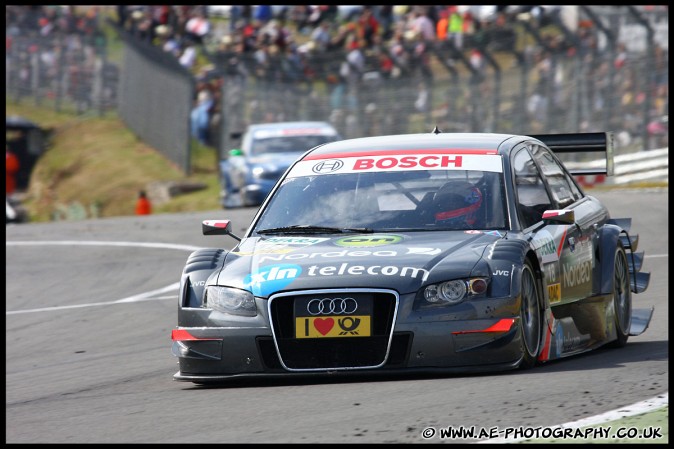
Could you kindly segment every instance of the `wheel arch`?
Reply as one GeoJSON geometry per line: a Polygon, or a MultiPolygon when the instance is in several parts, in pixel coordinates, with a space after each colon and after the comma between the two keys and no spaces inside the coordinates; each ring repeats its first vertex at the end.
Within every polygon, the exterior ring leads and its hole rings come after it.
{"type": "Polygon", "coordinates": [[[549,303],[547,293],[544,287],[542,266],[535,252],[528,242],[523,240],[500,240],[495,243],[490,255],[490,259],[496,263],[507,263],[511,266],[513,271],[511,279],[511,293],[514,295],[519,295],[521,291],[515,280],[521,276],[522,268],[526,261],[530,262],[533,272],[542,300],[539,304],[539,309],[544,310],[549,303]]]}
{"type": "Polygon", "coordinates": [[[187,260],[181,276],[179,299],[179,303],[180,307],[200,307],[202,304],[203,293],[207,280],[212,273],[220,268],[228,251],[220,248],[205,248],[192,252],[187,260]]]}
{"type": "Polygon", "coordinates": [[[623,232],[627,236],[627,231],[616,225],[607,224],[602,227],[599,233],[598,239],[599,243],[597,251],[597,257],[599,261],[600,272],[598,273],[599,281],[599,293],[604,295],[608,294],[612,294],[614,285],[614,268],[613,263],[615,255],[615,251],[618,246],[623,247],[620,236],[623,232]]]}

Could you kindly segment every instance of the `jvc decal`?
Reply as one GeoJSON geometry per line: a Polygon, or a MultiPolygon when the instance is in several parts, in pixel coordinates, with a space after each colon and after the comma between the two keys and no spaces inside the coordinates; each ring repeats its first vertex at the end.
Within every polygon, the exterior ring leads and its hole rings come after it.
{"type": "Polygon", "coordinates": [[[249,289],[255,296],[266,296],[282,289],[288,285],[302,273],[302,269],[299,265],[285,264],[278,264],[280,265],[265,266],[245,277],[243,281],[244,287],[249,289]]]}

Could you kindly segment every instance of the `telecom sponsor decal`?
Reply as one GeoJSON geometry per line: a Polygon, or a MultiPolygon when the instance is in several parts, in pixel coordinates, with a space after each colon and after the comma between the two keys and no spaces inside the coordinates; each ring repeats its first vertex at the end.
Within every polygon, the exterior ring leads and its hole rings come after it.
{"type": "MultiPolygon", "coordinates": [[[[566,317],[559,320],[559,321],[564,332],[562,332],[562,347],[561,354],[568,353],[587,346],[588,342],[590,339],[590,334],[581,334],[575,325],[571,317],[566,317]]],[[[560,351],[558,347],[556,351],[560,351]]]]}
{"type": "Polygon", "coordinates": [[[287,176],[289,178],[305,176],[312,176],[318,174],[340,174],[347,173],[403,171],[434,170],[472,170],[502,173],[502,163],[501,156],[494,154],[462,154],[455,152],[447,152],[450,154],[434,153],[430,152],[411,155],[407,154],[397,154],[392,152],[391,154],[364,155],[350,156],[346,154],[341,158],[305,159],[295,164],[287,176]]]}
{"type": "Polygon", "coordinates": [[[355,236],[345,237],[335,240],[333,243],[338,246],[347,247],[366,247],[379,246],[399,243],[403,240],[402,236],[390,234],[372,234],[365,236],[355,236]]]}
{"type": "Polygon", "coordinates": [[[248,251],[243,248],[239,248],[239,251],[232,251],[233,254],[240,255],[275,254],[291,252],[298,248],[310,246],[330,239],[328,238],[294,237],[271,237],[271,238],[260,240],[254,246],[252,251],[248,251]]]}
{"type": "Polygon", "coordinates": [[[287,264],[280,264],[262,267],[245,277],[243,281],[243,286],[248,289],[256,296],[266,296],[282,289],[288,285],[302,273],[302,269],[299,265],[287,264]]]}
{"type": "Polygon", "coordinates": [[[316,265],[310,266],[307,271],[307,276],[325,276],[354,275],[392,276],[419,278],[420,276],[423,282],[429,277],[429,271],[425,269],[416,267],[405,267],[377,265],[368,266],[358,265],[354,265],[345,262],[338,265],[320,267],[316,265]]]}
{"type": "MultiPolygon", "coordinates": [[[[278,254],[264,255],[259,258],[259,262],[278,261],[301,260],[321,258],[368,257],[396,257],[399,253],[398,251],[390,250],[371,251],[365,250],[351,250],[346,249],[342,250],[323,252],[304,253],[278,254]]],[[[406,255],[427,255],[431,256],[439,254],[441,250],[437,248],[432,248],[412,247],[407,249],[406,255]]]]}

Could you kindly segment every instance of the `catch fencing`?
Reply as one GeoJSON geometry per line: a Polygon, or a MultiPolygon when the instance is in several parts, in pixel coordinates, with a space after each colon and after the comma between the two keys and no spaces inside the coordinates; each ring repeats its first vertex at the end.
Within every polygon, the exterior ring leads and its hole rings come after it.
{"type": "MultiPolygon", "coordinates": [[[[305,51],[295,55],[271,48],[263,65],[252,52],[240,53],[234,48],[208,44],[202,48],[213,67],[206,80],[215,82],[220,100],[210,118],[210,145],[224,158],[248,123],[293,120],[323,120],[333,123],[344,138],[386,134],[425,133],[436,127],[445,132],[550,133],[616,131],[617,151],[660,148],[668,145],[668,45],[668,14],[655,7],[578,6],[577,29],[569,29],[558,16],[550,16],[545,24],[513,16],[503,24],[486,26],[465,38],[460,49],[452,40],[425,42],[417,36],[404,35],[391,47],[388,42],[363,49],[364,63],[360,70],[346,63],[347,51],[305,51]]],[[[117,29],[124,42],[124,59],[121,67],[107,61],[105,36],[97,33],[91,40],[74,34],[41,38],[38,32],[10,33],[8,26],[6,65],[6,95],[10,102],[32,101],[81,114],[117,109],[123,120],[141,139],[159,150],[186,172],[190,173],[190,114],[198,94],[196,83],[201,83],[168,54],[117,29]]]]}
{"type": "Polygon", "coordinates": [[[172,56],[145,42],[135,39],[124,30],[118,30],[125,44],[123,68],[119,91],[118,112],[125,124],[145,142],[160,151],[187,174],[191,172],[190,153],[190,116],[194,94],[194,80],[192,74],[186,69],[172,56]]]}
{"type": "Polygon", "coordinates": [[[666,144],[666,132],[649,133],[649,124],[660,119],[665,127],[668,99],[668,54],[653,37],[653,21],[661,24],[669,19],[626,8],[593,9],[581,7],[579,11],[579,28],[572,32],[557,18],[551,18],[546,28],[538,28],[529,21],[513,21],[500,29],[487,29],[466,38],[460,51],[451,40],[426,43],[415,37],[400,40],[400,57],[391,59],[392,67],[384,69],[385,51],[378,47],[364,49],[364,68],[353,77],[354,66],[346,65],[347,51],[302,53],[299,60],[280,51],[270,52],[263,66],[255,56],[229,49],[212,52],[209,57],[223,78],[223,123],[216,128],[224,138],[217,142],[223,154],[233,143],[229,138],[243,130],[246,124],[267,121],[302,120],[323,120],[333,123],[345,138],[374,135],[430,132],[436,126],[444,132],[485,132],[535,134],[549,133],[615,131],[619,134],[618,147],[638,146],[646,150],[666,144]],[[635,37],[644,39],[643,45],[623,46],[621,28],[639,26],[649,31],[635,37]]]}

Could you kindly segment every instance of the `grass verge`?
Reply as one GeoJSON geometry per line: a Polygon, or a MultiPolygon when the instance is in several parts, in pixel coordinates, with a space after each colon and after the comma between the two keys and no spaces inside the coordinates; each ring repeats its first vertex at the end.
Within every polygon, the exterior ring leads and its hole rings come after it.
{"type": "Polygon", "coordinates": [[[167,202],[153,205],[153,213],[186,212],[221,208],[217,198],[219,189],[215,150],[194,144],[191,161],[193,175],[187,176],[173,163],[153,148],[140,141],[114,113],[104,117],[94,116],[76,116],[26,104],[13,104],[6,101],[6,116],[18,115],[52,131],[49,148],[38,161],[32,173],[29,188],[24,197],[23,203],[29,213],[30,221],[40,222],[63,218],[71,211],[80,210],[85,217],[108,217],[134,214],[138,192],[157,182],[184,182],[205,184],[206,188],[170,198],[167,202]]]}

